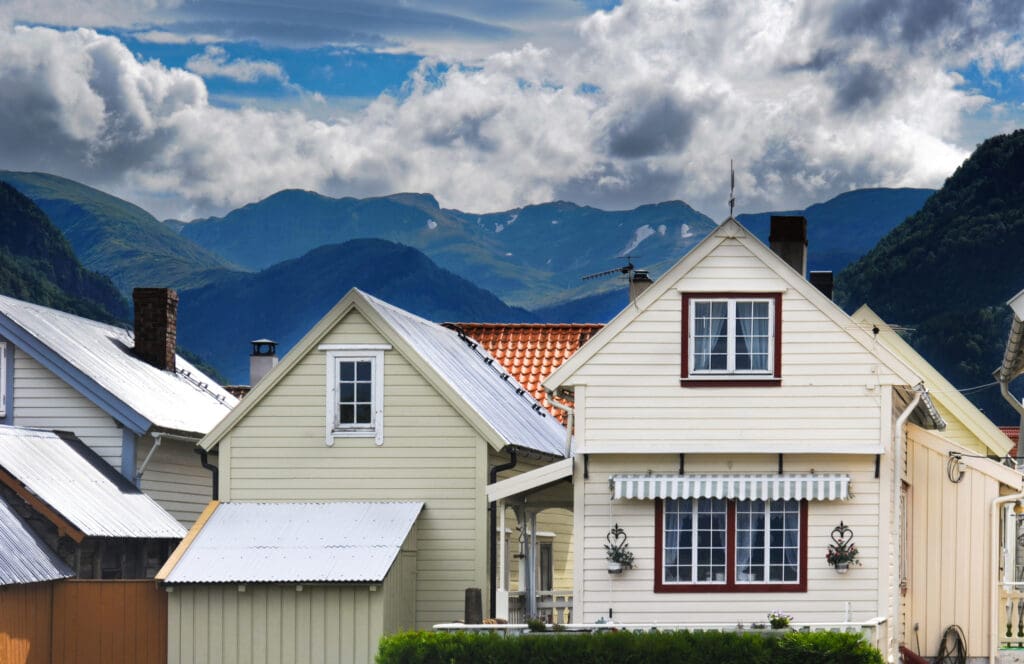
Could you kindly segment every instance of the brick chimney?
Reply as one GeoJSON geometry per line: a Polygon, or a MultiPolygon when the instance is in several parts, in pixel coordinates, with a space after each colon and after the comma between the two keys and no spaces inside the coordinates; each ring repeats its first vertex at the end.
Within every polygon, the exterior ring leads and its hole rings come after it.
{"type": "Polygon", "coordinates": [[[771,249],[784,260],[804,278],[807,272],[807,219],[802,216],[771,216],[769,243],[771,249]]]}
{"type": "Polygon", "coordinates": [[[135,355],[160,370],[176,371],[176,326],[177,308],[179,299],[175,290],[167,288],[136,288],[133,290],[135,355]]]}
{"type": "Polygon", "coordinates": [[[653,283],[647,270],[633,270],[629,277],[629,297],[631,303],[653,283]]]}
{"type": "Polygon", "coordinates": [[[833,271],[811,271],[809,278],[811,284],[831,300],[833,298],[834,282],[833,271]]]}

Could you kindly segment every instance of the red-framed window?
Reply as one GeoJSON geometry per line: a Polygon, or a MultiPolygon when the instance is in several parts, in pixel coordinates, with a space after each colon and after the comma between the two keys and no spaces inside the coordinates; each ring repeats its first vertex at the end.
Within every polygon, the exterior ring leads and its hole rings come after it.
{"type": "Polygon", "coordinates": [[[655,592],[805,592],[807,588],[807,501],[742,501],[703,498],[699,499],[659,499],[655,501],[655,592]]]}
{"type": "Polygon", "coordinates": [[[682,293],[682,315],[681,384],[688,387],[729,386],[777,386],[781,384],[782,300],[781,293],[682,293]]]}

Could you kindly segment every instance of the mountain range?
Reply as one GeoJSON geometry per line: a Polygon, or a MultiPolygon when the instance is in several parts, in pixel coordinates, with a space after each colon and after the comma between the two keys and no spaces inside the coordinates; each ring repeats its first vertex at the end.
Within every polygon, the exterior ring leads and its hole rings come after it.
{"type": "MultiPolygon", "coordinates": [[[[284,352],[353,285],[434,320],[549,321],[605,322],[627,304],[626,283],[615,270],[629,261],[657,277],[715,227],[710,219],[678,200],[621,211],[607,211],[560,201],[481,215],[443,208],[428,194],[401,194],[367,199],[333,198],[306,191],[286,190],[217,218],[160,223],[139,207],[82,184],[47,174],[0,172],[0,177],[33,198],[70,240],[85,266],[107,274],[125,294],[135,285],[171,285],[180,291],[179,341],[234,382],[245,382],[247,341],[260,337],[276,338],[284,352]],[[612,270],[606,278],[582,280],[583,275],[612,270]]],[[[920,207],[930,190],[875,189],[854,191],[796,213],[808,216],[811,239],[810,267],[839,269],[920,207]]],[[[766,242],[769,213],[740,216],[766,242]]]]}

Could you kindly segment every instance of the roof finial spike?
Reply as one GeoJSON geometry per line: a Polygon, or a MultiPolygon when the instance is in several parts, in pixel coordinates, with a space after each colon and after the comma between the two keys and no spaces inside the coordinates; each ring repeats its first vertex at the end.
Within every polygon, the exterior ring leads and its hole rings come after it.
{"type": "Polygon", "coordinates": [[[729,206],[730,210],[729,217],[733,218],[735,203],[735,175],[732,158],[730,161],[730,174],[731,178],[730,189],[729,206]]]}

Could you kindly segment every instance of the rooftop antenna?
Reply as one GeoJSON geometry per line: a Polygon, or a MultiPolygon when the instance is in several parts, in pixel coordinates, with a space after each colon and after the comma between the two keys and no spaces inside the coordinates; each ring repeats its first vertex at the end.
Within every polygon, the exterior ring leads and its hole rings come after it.
{"type": "Polygon", "coordinates": [[[624,266],[596,273],[587,275],[581,277],[582,280],[588,280],[602,277],[614,274],[619,273],[629,276],[635,269],[634,265],[631,261],[631,257],[627,255],[623,258],[626,258],[627,264],[624,266]]]}
{"type": "Polygon", "coordinates": [[[733,219],[733,215],[735,204],[735,174],[733,165],[733,161],[734,160],[730,159],[730,171],[731,179],[729,203],[730,212],[729,217],[733,219]]]}

